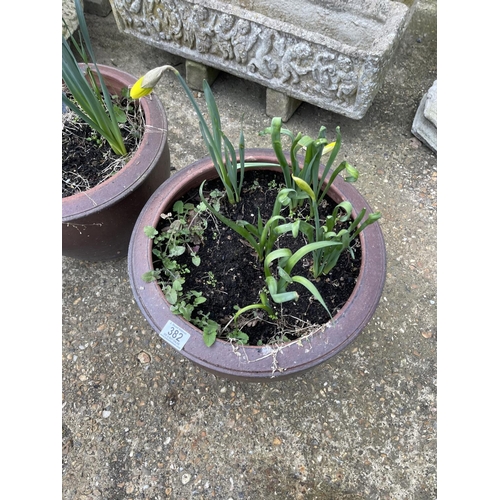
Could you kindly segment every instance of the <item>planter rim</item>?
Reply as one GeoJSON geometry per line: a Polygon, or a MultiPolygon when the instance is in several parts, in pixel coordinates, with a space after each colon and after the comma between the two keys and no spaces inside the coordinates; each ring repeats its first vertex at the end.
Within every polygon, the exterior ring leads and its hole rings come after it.
{"type": "MultiPolygon", "coordinates": [[[[378,221],[365,228],[360,235],[362,250],[362,263],[357,283],[349,299],[339,312],[327,323],[323,325],[314,333],[301,340],[275,346],[237,346],[227,341],[219,339],[209,348],[204,344],[201,331],[182,318],[172,313],[160,287],[156,282],[146,283],[142,280],[142,275],[153,268],[152,255],[152,240],[146,237],[142,228],[148,225],[156,226],[162,214],[180,197],[203,180],[218,178],[210,157],[205,157],[175,173],[158,188],[144,207],[137,220],[131,237],[128,255],[128,271],[133,293],[139,308],[156,333],[160,334],[169,321],[189,334],[189,339],[180,351],[184,356],[207,371],[226,378],[258,382],[285,378],[308,370],[327,360],[344,348],[356,338],[374,314],[384,288],[386,271],[386,256],[384,238],[378,221]]],[[[338,176],[330,188],[329,194],[337,203],[347,199],[353,204],[353,218],[365,207],[370,214],[371,208],[356,188],[338,176]]],[[[272,149],[246,149],[245,161],[277,162],[272,149]]]]}
{"type": "MultiPolygon", "coordinates": [[[[140,99],[139,104],[144,112],[145,126],[144,134],[137,150],[123,167],[115,174],[100,184],[86,191],[80,192],[62,199],[62,222],[67,223],[103,209],[122,199],[141,184],[153,168],[157,160],[161,155],[166,146],[168,127],[166,114],[160,100],[154,93],[146,98],[140,99]],[[151,127],[153,119],[156,125],[151,127]]],[[[115,86],[120,88],[133,85],[137,78],[123,70],[109,66],[98,64],[99,69],[109,87],[115,86]]]]}

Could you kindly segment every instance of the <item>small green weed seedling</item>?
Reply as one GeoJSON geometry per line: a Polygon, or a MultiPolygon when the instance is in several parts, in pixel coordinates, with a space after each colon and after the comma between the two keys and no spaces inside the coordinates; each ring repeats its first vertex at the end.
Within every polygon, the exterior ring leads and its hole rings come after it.
{"type": "Polygon", "coordinates": [[[207,300],[200,292],[192,290],[185,291],[183,287],[185,280],[184,275],[190,272],[188,267],[177,262],[176,258],[189,251],[192,264],[197,267],[200,263],[200,259],[197,253],[198,247],[202,242],[207,223],[205,218],[201,214],[206,211],[204,204],[195,205],[191,203],[184,203],[179,200],[172,207],[173,212],[162,216],[169,223],[162,232],[151,226],[145,226],[144,233],[153,240],[153,254],[162,263],[163,273],[157,269],[149,271],[142,276],[143,280],[147,282],[157,281],[171,307],[172,312],[181,316],[203,330],[205,343],[210,346],[215,341],[219,325],[202,314],[195,315],[196,307],[207,300]]]}
{"type": "Polygon", "coordinates": [[[217,280],[213,272],[211,271],[209,271],[205,279],[205,283],[215,288],[217,285],[217,280]]]}

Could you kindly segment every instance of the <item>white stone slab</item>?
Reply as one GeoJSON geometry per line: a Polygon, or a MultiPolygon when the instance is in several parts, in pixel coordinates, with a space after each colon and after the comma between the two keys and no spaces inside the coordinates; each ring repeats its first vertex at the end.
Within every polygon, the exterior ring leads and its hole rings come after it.
{"type": "Polygon", "coordinates": [[[427,93],[423,96],[416,113],[412,126],[412,133],[434,151],[437,152],[437,79],[427,93]]]}

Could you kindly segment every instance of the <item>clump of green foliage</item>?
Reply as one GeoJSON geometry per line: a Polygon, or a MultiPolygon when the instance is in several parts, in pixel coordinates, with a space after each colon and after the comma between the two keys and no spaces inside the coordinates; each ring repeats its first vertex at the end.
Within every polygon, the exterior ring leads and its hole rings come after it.
{"type": "MultiPolygon", "coordinates": [[[[351,245],[360,232],[380,218],[380,212],[370,214],[365,218],[366,208],[353,218],[353,207],[349,201],[340,202],[325,220],[321,219],[319,208],[333,182],[343,172],[345,182],[356,182],[359,172],[345,160],[336,167],[333,166],[341,145],[340,128],[336,128],[336,140],[330,144],[327,140],[325,127],[320,128],[317,138],[295,134],[283,127],[281,117],[273,118],[270,126],[260,133],[270,135],[277,162],[273,164],[250,163],[245,161],[243,131],[240,135],[238,158],[232,144],[222,131],[220,117],[215,100],[208,84],[204,81],[204,91],[211,127],[207,123],[191,92],[178,72],[172,68],[176,73],[191,101],[199,119],[202,136],[225,189],[225,195],[231,204],[241,200],[244,168],[259,166],[280,166],[283,174],[283,187],[276,196],[272,215],[264,221],[259,211],[256,225],[243,220],[234,221],[221,213],[218,197],[212,193],[209,200],[204,190],[205,182],[200,185],[199,192],[202,202],[196,209],[196,216],[190,216],[195,207],[175,204],[173,208],[177,215],[164,235],[158,235],[154,228],[147,227],[145,232],[157,242],[159,238],[167,244],[161,253],[155,246],[154,254],[162,261],[164,271],[172,277],[164,291],[173,311],[203,329],[205,342],[210,347],[221,329],[207,315],[195,317],[193,313],[195,306],[204,302],[204,298],[194,291],[184,292],[182,275],[189,270],[176,268],[175,258],[177,252],[191,251],[193,265],[197,265],[196,253],[190,245],[194,236],[203,238],[203,228],[192,223],[192,217],[199,217],[202,212],[208,212],[234,231],[253,248],[262,266],[264,279],[259,301],[237,309],[231,321],[235,324],[226,337],[241,343],[248,342],[248,336],[238,327],[238,320],[243,314],[259,308],[276,320],[274,305],[298,299],[298,292],[287,290],[290,284],[299,283],[331,314],[313,280],[328,274],[337,263],[342,251],[353,252],[351,245]],[[285,232],[305,242],[296,252],[277,246],[277,241],[285,232]],[[308,253],[312,258],[312,280],[293,273],[294,268],[308,253]],[[288,137],[291,143],[288,157],[284,154],[283,137],[288,137]],[[298,208],[310,208],[307,217],[300,216],[298,208]],[[334,231],[342,222],[345,228],[334,231]],[[323,168],[323,156],[328,157],[323,168]],[[288,219],[283,215],[288,211],[288,219]]],[[[151,271],[145,279],[156,279],[159,271],[151,271]]]]}
{"type": "Polygon", "coordinates": [[[75,57],[67,40],[62,36],[62,80],[71,95],[71,99],[63,90],[62,95],[63,103],[92,128],[96,133],[107,141],[116,155],[123,156],[127,155],[127,150],[122,135],[120,124],[127,122],[127,117],[124,111],[114,104],[110,93],[98,67],[91,43],[82,7],[81,0],[75,0],[75,7],[82,40],[78,41],[71,35],[72,42],[85,64],[85,70],[81,69],[75,57]]]}

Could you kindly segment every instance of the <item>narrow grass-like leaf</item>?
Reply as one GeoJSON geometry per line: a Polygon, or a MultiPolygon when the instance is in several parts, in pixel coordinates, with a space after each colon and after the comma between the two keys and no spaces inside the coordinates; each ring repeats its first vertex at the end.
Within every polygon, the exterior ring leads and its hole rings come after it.
{"type": "Polygon", "coordinates": [[[369,225],[375,222],[381,218],[381,214],[378,210],[377,212],[369,214],[369,215],[365,221],[357,228],[353,235],[351,239],[353,239],[357,236],[369,225]]]}
{"type": "Polygon", "coordinates": [[[334,246],[338,246],[340,243],[329,241],[319,241],[317,242],[309,243],[304,246],[298,250],[292,255],[288,259],[285,266],[285,270],[290,274],[293,268],[307,253],[315,251],[325,247],[334,246]]]}
{"type": "Polygon", "coordinates": [[[110,135],[112,133],[113,141],[119,149],[124,151],[123,154],[126,154],[125,146],[123,145],[123,141],[116,117],[112,111],[113,105],[110,95],[103,77],[102,76],[97,65],[85,19],[81,0],[75,0],[75,6],[76,8],[80,31],[82,34],[85,44],[86,49],[94,66],[93,70],[97,73],[100,84],[100,90],[102,93],[107,109],[107,116],[111,120],[110,131],[110,135]]]}
{"type": "Polygon", "coordinates": [[[313,242],[314,238],[314,227],[310,224],[302,220],[298,219],[296,221],[280,225],[275,228],[274,231],[277,236],[284,234],[291,231],[293,237],[297,237],[299,232],[302,232],[306,237],[307,241],[313,242]]]}
{"type": "Polygon", "coordinates": [[[233,221],[223,215],[214,208],[206,199],[203,194],[203,189],[205,182],[204,180],[199,189],[200,198],[210,211],[212,213],[222,222],[232,229],[245,239],[259,255],[259,258],[263,257],[259,254],[260,248],[258,242],[246,228],[242,226],[237,224],[233,221]]]}
{"type": "MultiPolygon", "coordinates": [[[[290,149],[291,164],[292,170],[292,174],[298,176],[301,170],[299,162],[297,156],[297,152],[301,150],[303,146],[302,141],[303,137],[301,133],[298,133],[293,140],[290,149]]],[[[305,140],[310,139],[309,137],[306,137],[305,140]]]]}
{"type": "Polygon", "coordinates": [[[318,300],[328,313],[331,318],[331,314],[319,291],[315,285],[309,280],[302,276],[293,276],[292,280],[304,286],[313,296],[317,300],[318,300]]]}
{"type": "Polygon", "coordinates": [[[281,167],[284,176],[285,182],[286,187],[290,188],[294,187],[292,185],[290,173],[290,168],[282,149],[281,136],[282,126],[281,128],[282,121],[281,117],[274,117],[272,120],[270,129],[272,145],[274,151],[277,159],[281,167]]]}
{"type": "Polygon", "coordinates": [[[295,291],[288,292],[279,290],[278,282],[276,280],[273,276],[266,277],[266,283],[270,294],[274,302],[278,303],[282,303],[287,302],[293,300],[297,300],[299,297],[298,293],[295,291]]]}
{"type": "Polygon", "coordinates": [[[335,170],[331,175],[327,183],[324,187],[320,196],[317,203],[321,202],[326,195],[331,185],[334,181],[338,174],[343,170],[349,167],[351,173],[348,178],[353,180],[354,176],[353,170],[355,170],[347,161],[343,161],[335,170]]]}
{"type": "Polygon", "coordinates": [[[123,140],[112,100],[104,80],[97,65],[88,32],[82,6],[80,0],[75,0],[75,7],[81,35],[84,39],[81,44],[71,35],[71,40],[85,61],[88,53],[93,66],[87,61],[87,75],[81,70],[72,52],[66,39],[62,36],[62,78],[77,104],[76,106],[68,97],[63,94],[63,102],[83,120],[108,142],[116,154],[123,156],[127,153],[123,140]],[[99,82],[99,88],[96,83],[92,72],[98,75],[99,82]]]}
{"type": "Polygon", "coordinates": [[[278,249],[273,251],[268,254],[264,260],[264,272],[266,277],[272,275],[270,268],[271,262],[275,260],[282,259],[281,264],[289,258],[292,254],[291,250],[287,248],[278,249]]]}
{"type": "Polygon", "coordinates": [[[220,115],[210,86],[205,79],[203,82],[203,89],[205,97],[208,113],[210,117],[212,126],[212,131],[214,142],[218,147],[217,149],[221,150],[222,134],[222,129],[220,115]]]}
{"type": "Polygon", "coordinates": [[[331,169],[332,165],[336,158],[341,146],[342,142],[341,138],[340,127],[336,127],[336,140],[333,148],[331,152],[322,175],[320,184],[322,185],[325,181],[331,169]]]}
{"type": "Polygon", "coordinates": [[[226,156],[226,160],[225,165],[230,184],[234,195],[235,201],[238,202],[240,201],[240,194],[238,188],[238,164],[235,150],[232,144],[226,136],[222,134],[223,139],[225,148],[226,156]]]}
{"type": "Polygon", "coordinates": [[[269,315],[270,317],[274,317],[275,315],[273,309],[267,305],[263,303],[258,303],[254,304],[251,304],[239,309],[238,310],[233,317],[233,321],[236,323],[238,318],[243,314],[251,310],[256,309],[262,309],[266,311],[269,315]]]}
{"type": "Polygon", "coordinates": [[[240,175],[239,179],[238,192],[241,196],[241,192],[243,185],[245,169],[245,142],[243,130],[243,126],[241,126],[239,140],[239,158],[240,162],[239,163],[240,175]]]}

